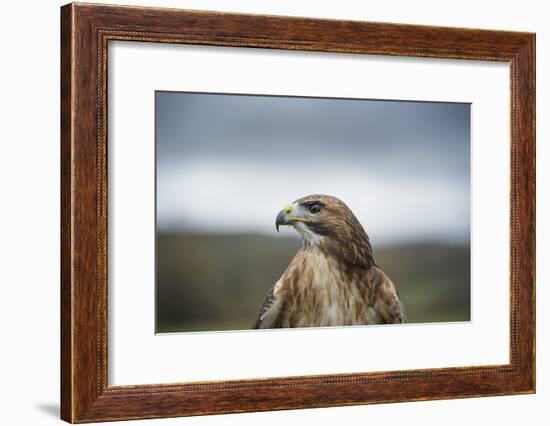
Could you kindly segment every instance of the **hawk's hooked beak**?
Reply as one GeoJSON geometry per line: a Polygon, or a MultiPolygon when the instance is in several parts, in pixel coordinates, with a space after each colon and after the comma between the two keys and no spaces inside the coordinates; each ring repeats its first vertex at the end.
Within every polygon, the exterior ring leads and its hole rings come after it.
{"type": "Polygon", "coordinates": [[[276,228],[279,233],[279,225],[291,225],[297,222],[302,222],[304,223],[311,222],[311,219],[305,217],[303,210],[299,205],[290,204],[278,213],[276,220],[276,228]]]}
{"type": "Polygon", "coordinates": [[[281,225],[285,226],[286,225],[290,225],[291,221],[289,220],[289,216],[293,209],[293,205],[289,205],[286,207],[277,214],[275,225],[276,223],[276,229],[278,233],[279,231],[279,226],[281,225]]]}

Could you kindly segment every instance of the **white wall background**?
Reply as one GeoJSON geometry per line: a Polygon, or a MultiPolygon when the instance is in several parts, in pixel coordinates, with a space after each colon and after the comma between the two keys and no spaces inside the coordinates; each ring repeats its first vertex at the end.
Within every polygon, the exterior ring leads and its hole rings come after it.
{"type": "MultiPolygon", "coordinates": [[[[2,199],[0,210],[0,234],[1,284],[5,292],[1,302],[0,390],[4,402],[0,415],[1,424],[58,424],[59,362],[59,13],[60,0],[8,2],[2,8],[2,31],[1,104],[0,180],[2,199]]],[[[115,3],[361,20],[532,31],[537,32],[538,136],[537,168],[538,262],[537,308],[538,395],[317,409],[133,422],[132,424],[229,425],[312,424],[363,424],[367,423],[441,425],[476,424],[484,420],[498,425],[547,424],[550,399],[550,367],[543,361],[550,351],[550,313],[544,307],[549,295],[550,266],[543,261],[549,256],[550,230],[546,218],[550,216],[550,150],[544,142],[549,139],[550,125],[542,119],[550,115],[550,91],[546,75],[550,75],[550,13],[542,1],[477,1],[465,0],[453,2],[390,0],[383,2],[280,0],[180,0],[110,1],[115,3]]]]}

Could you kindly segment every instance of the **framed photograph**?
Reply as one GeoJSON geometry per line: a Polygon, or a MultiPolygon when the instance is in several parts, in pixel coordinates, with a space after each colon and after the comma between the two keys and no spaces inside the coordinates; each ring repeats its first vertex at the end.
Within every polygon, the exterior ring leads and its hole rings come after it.
{"type": "Polygon", "coordinates": [[[535,392],[535,35],[528,33],[85,4],[77,3],[61,7],[61,417],[72,423],[529,393],[535,392]]]}

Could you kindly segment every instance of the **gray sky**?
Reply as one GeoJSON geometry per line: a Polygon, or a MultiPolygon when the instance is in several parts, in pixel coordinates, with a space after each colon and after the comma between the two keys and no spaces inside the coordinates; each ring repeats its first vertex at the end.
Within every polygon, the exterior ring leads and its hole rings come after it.
{"type": "Polygon", "coordinates": [[[160,231],[181,230],[195,232],[249,232],[275,234],[274,222],[277,212],[290,202],[310,193],[323,193],[338,196],[350,206],[374,241],[384,243],[426,239],[453,241],[468,239],[470,202],[470,105],[466,104],[226,95],[170,92],[156,92],[157,201],[157,224],[160,231]]]}

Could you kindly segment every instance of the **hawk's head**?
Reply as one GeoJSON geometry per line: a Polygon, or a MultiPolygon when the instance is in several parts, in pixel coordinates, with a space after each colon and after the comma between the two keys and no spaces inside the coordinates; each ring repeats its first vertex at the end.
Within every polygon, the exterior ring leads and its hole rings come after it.
{"type": "Polygon", "coordinates": [[[306,247],[314,246],[349,263],[368,267],[374,263],[369,238],[357,218],[345,203],[336,197],[326,195],[314,194],[298,199],[286,207],[277,215],[276,222],[277,232],[280,225],[292,225],[301,236],[306,247]]]}

